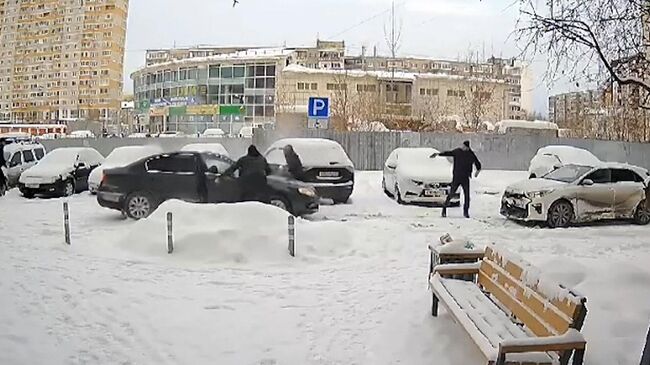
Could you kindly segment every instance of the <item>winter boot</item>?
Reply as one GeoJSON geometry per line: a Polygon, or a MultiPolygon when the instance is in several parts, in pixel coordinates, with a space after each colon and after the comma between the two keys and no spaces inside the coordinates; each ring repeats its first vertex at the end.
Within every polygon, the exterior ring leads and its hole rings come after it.
{"type": "Polygon", "coordinates": [[[469,212],[468,211],[464,211],[464,217],[468,219],[470,218],[469,212]]]}
{"type": "Polygon", "coordinates": [[[446,208],[443,208],[442,211],[441,216],[444,217],[442,218],[447,217],[447,212],[446,208]]]}

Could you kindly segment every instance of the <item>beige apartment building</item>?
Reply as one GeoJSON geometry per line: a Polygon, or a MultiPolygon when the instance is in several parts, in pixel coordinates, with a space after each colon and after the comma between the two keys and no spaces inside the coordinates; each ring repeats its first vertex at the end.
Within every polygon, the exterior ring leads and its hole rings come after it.
{"type": "Polygon", "coordinates": [[[128,0],[32,0],[28,1],[0,0],[0,121],[26,122],[63,121],[116,122],[119,114],[122,91],[123,62],[128,8],[128,0]]]}

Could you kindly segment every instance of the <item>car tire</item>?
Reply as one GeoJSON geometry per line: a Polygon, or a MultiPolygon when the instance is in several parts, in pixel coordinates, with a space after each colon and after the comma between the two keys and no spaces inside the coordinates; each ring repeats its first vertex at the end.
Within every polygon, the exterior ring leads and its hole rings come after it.
{"type": "Polygon", "coordinates": [[[28,199],[33,199],[35,197],[35,193],[33,191],[29,190],[21,190],[22,196],[28,199]]]}
{"type": "Polygon", "coordinates": [[[292,211],[291,206],[287,199],[283,197],[279,196],[273,196],[269,198],[269,205],[271,205],[277,207],[286,211],[292,214],[293,214],[292,211]]]}
{"type": "Polygon", "coordinates": [[[570,202],[565,200],[561,200],[552,204],[548,211],[547,224],[550,228],[565,228],[570,226],[573,221],[574,217],[574,211],[573,207],[570,202]]]}
{"type": "Polygon", "coordinates": [[[74,182],[70,179],[69,179],[64,182],[64,185],[62,193],[63,197],[67,197],[71,196],[75,194],[75,186],[74,182]]]}
{"type": "Polygon", "coordinates": [[[390,197],[393,195],[388,191],[388,190],[386,186],[386,182],[384,178],[382,180],[382,187],[384,194],[390,197]]]}
{"type": "Polygon", "coordinates": [[[650,224],[650,211],[646,207],[646,201],[644,200],[640,202],[635,211],[634,217],[633,218],[633,222],[638,225],[646,225],[650,224]]]}
{"type": "Polygon", "coordinates": [[[129,195],[125,200],[124,206],[124,210],[127,216],[132,219],[138,220],[146,218],[157,208],[153,198],[149,194],[142,192],[136,192],[129,195]]]}
{"type": "Polygon", "coordinates": [[[335,204],[344,204],[348,203],[350,197],[349,195],[342,198],[334,199],[333,200],[335,204]]]}
{"type": "Polygon", "coordinates": [[[405,203],[402,199],[400,191],[398,186],[396,184],[395,189],[395,199],[398,204],[402,205],[406,204],[405,203]]]}

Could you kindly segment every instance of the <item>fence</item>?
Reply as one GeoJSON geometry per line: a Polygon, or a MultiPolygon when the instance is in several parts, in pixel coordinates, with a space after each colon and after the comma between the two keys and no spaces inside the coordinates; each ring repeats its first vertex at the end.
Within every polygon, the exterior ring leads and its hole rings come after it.
{"type": "Polygon", "coordinates": [[[571,145],[589,150],[602,160],[624,162],[650,168],[650,144],[581,139],[570,139],[542,136],[479,134],[398,132],[337,132],[325,130],[307,130],[284,134],[271,130],[256,130],[254,142],[261,150],[280,138],[295,137],[327,138],[339,142],[348,154],[358,170],[381,170],[386,159],[392,150],[398,147],[432,147],[442,151],[455,148],[461,145],[464,140],[469,140],[474,150],[486,169],[517,170],[527,170],[531,159],[540,147],[551,145],[571,145]]]}

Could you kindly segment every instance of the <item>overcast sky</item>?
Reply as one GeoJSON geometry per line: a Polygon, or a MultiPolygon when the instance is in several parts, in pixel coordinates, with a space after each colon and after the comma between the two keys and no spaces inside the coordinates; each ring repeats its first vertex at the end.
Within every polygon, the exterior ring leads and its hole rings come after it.
{"type": "MultiPolygon", "coordinates": [[[[362,45],[370,51],[376,46],[380,54],[388,54],[388,49],[384,36],[384,28],[389,22],[390,0],[239,0],[240,4],[233,8],[231,0],[130,0],[125,67],[125,90],[130,93],[132,89],[129,74],[144,64],[144,50],[149,49],[201,45],[245,45],[292,46],[313,45],[317,37],[327,40],[345,40],[348,54],[360,54],[362,45]]],[[[402,41],[398,54],[454,59],[465,59],[471,50],[487,57],[493,55],[507,57],[517,56],[519,52],[512,34],[518,15],[518,6],[516,0],[396,0],[396,14],[402,30],[402,41]]],[[[537,61],[532,64],[536,76],[535,109],[546,114],[546,100],[549,94],[548,87],[541,79],[545,63],[537,61]]],[[[555,84],[554,89],[567,87],[555,84]]]]}

